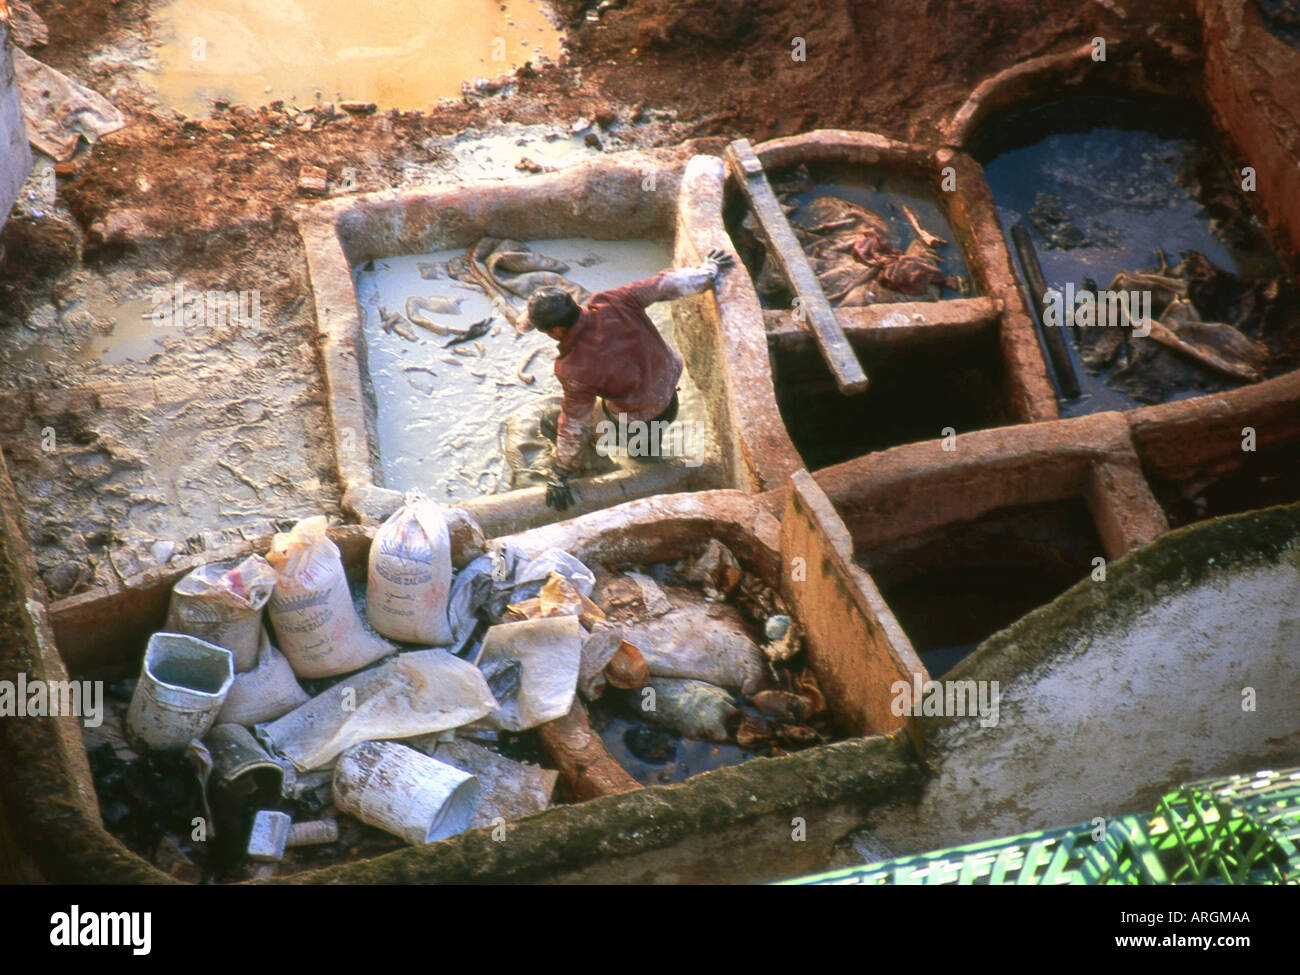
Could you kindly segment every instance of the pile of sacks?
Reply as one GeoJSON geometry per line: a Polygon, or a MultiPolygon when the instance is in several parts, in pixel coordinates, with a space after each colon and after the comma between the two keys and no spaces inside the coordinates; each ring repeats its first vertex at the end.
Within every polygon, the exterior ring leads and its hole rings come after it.
{"type": "MultiPolygon", "coordinates": [[[[380,528],[371,546],[363,617],[353,599],[339,549],[329,537],[324,517],[307,519],[275,537],[266,558],[253,555],[236,564],[203,566],[174,586],[165,630],[152,636],[126,718],[126,739],[137,752],[188,752],[201,772],[219,827],[232,798],[257,805],[246,853],[254,859],[280,860],[287,845],[338,840],[337,824],[295,824],[279,809],[308,793],[328,794],[323,804],[416,843],[431,842],[477,826],[501,824],[549,808],[558,773],[513,761],[469,739],[491,743],[499,732],[529,729],[567,713],[577,684],[579,621],[491,627],[475,660],[462,659],[468,637],[453,594],[482,586],[477,561],[455,576],[446,513],[436,504],[415,495],[380,528]]],[[[505,584],[526,599],[553,576],[590,591],[591,572],[566,553],[554,551],[517,567],[505,584]]]]}

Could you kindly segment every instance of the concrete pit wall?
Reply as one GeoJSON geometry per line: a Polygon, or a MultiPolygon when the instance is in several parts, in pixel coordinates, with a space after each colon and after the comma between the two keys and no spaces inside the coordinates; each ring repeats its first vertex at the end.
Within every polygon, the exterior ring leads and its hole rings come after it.
{"type": "Polygon", "coordinates": [[[957,437],[948,451],[941,440],[898,447],[820,471],[813,476],[845,523],[857,555],[950,525],[975,519],[997,509],[1057,501],[1083,499],[1092,515],[1107,558],[1112,560],[1156,538],[1168,528],[1164,515],[1144,481],[1124,417],[1116,413],[1103,413],[1066,420],[975,432],[957,437]]]}
{"type": "MultiPolygon", "coordinates": [[[[295,214],[308,259],[344,509],[359,521],[381,521],[402,503],[402,494],[382,486],[365,363],[366,351],[350,269],[364,260],[470,246],[485,235],[531,240],[559,237],[587,237],[599,239],[673,239],[678,189],[688,149],[615,153],[556,173],[510,180],[467,183],[439,189],[406,189],[343,197],[300,208],[295,214]]],[[[661,464],[584,479],[574,489],[576,504],[569,514],[580,514],[648,495],[723,486],[728,483],[714,461],[695,467],[661,464]]],[[[490,535],[505,534],[555,520],[559,515],[545,506],[543,486],[475,499],[465,505],[490,535]]],[[[712,386],[697,380],[706,397],[712,394],[712,386]]]]}
{"type": "Polygon", "coordinates": [[[1203,23],[1204,51],[1204,94],[1216,125],[1229,136],[1238,167],[1252,167],[1258,176],[1257,189],[1251,196],[1281,252],[1289,256],[1292,268],[1300,268],[1300,113],[1300,52],[1272,35],[1262,21],[1256,3],[1239,0],[1199,0],[1197,9],[1203,23]]]}
{"type": "MultiPolygon", "coordinates": [[[[1145,805],[1154,793],[1177,779],[1297,760],[1299,689],[1288,657],[1300,639],[1300,505],[1223,519],[1175,532],[1111,564],[1105,583],[1084,582],[987,641],[948,678],[1000,681],[999,724],[988,729],[963,719],[911,718],[906,731],[925,748],[928,771],[904,737],[873,735],[699,775],[679,785],[639,789],[557,809],[511,824],[508,843],[495,842],[482,830],[354,864],[298,875],[295,882],[611,882],[760,881],[827,868],[851,831],[866,827],[896,852],[918,851],[993,835],[1056,825],[1145,805]],[[1240,712],[1241,688],[1248,684],[1259,692],[1257,712],[1240,712]],[[796,816],[807,826],[803,843],[791,839],[796,816]]],[[[138,882],[164,878],[124,849],[101,827],[75,721],[51,720],[0,723],[5,752],[41,756],[16,768],[1,786],[11,829],[28,838],[29,869],[51,879],[138,882]]],[[[754,569],[789,568],[792,548],[776,556],[775,496],[750,500],[732,491],[646,500],[514,537],[531,552],[560,542],[590,559],[669,558],[687,541],[720,536],[754,569]]],[[[36,598],[14,589],[6,619],[27,635],[5,646],[2,675],[65,676],[49,622],[36,598]]],[[[794,487],[819,522],[834,523],[811,478],[799,476],[794,487]]],[[[352,527],[338,536],[349,560],[362,563],[370,531],[352,527]]],[[[808,555],[845,549],[846,529],[838,539],[820,536],[799,546],[808,555]]],[[[12,586],[24,552],[6,549],[4,584],[12,586]]],[[[11,489],[0,505],[13,529],[18,511],[11,489]]],[[[781,535],[803,539],[811,529],[790,524],[781,535]]],[[[812,635],[819,625],[812,615],[802,618],[812,635]]],[[[891,630],[886,609],[875,627],[891,630]]]]}

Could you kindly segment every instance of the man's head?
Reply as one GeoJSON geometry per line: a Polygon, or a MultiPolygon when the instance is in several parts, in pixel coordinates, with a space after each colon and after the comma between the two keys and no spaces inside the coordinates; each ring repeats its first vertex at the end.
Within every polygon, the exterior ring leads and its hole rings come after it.
{"type": "Polygon", "coordinates": [[[553,337],[557,337],[556,331],[574,325],[581,310],[569,293],[558,287],[546,286],[537,289],[529,299],[527,307],[527,320],[531,326],[553,337]]]}

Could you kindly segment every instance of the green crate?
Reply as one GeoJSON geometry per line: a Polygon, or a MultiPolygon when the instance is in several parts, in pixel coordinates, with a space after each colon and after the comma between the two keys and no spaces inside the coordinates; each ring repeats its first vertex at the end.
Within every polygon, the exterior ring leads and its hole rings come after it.
{"type": "Polygon", "coordinates": [[[796,884],[957,885],[991,885],[1148,884],[1165,882],[1165,874],[1144,833],[1144,824],[1136,817],[1121,817],[1111,822],[1099,839],[1094,840],[1095,827],[1086,824],[977,843],[824,874],[787,882],[796,884]]]}
{"type": "Polygon", "coordinates": [[[1300,884],[1300,769],[1260,772],[1192,783],[1162,798],[1152,822],[1156,846],[1176,884],[1300,884]]]}
{"type": "Polygon", "coordinates": [[[1122,816],[1111,820],[1099,838],[1092,823],[992,840],[835,871],[784,882],[799,885],[845,884],[1040,885],[1300,884],[1300,768],[1194,782],[1164,796],[1152,816],[1122,816]]]}

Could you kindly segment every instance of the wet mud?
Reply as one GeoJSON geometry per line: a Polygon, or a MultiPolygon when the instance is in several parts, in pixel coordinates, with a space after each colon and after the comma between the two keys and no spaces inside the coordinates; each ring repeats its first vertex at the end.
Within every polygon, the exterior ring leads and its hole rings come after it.
{"type": "Polygon", "coordinates": [[[371,102],[398,109],[427,109],[439,98],[459,96],[461,83],[510,72],[534,58],[559,56],[560,36],[536,0],[484,3],[462,0],[431,5],[420,0],[383,0],[367,5],[338,0],[305,4],[266,4],[250,0],[168,0],[153,7],[152,20],[156,64],[144,78],[165,106],[203,116],[215,98],[246,104],[279,99],[310,105],[319,90],[326,100],[371,102]]]}

